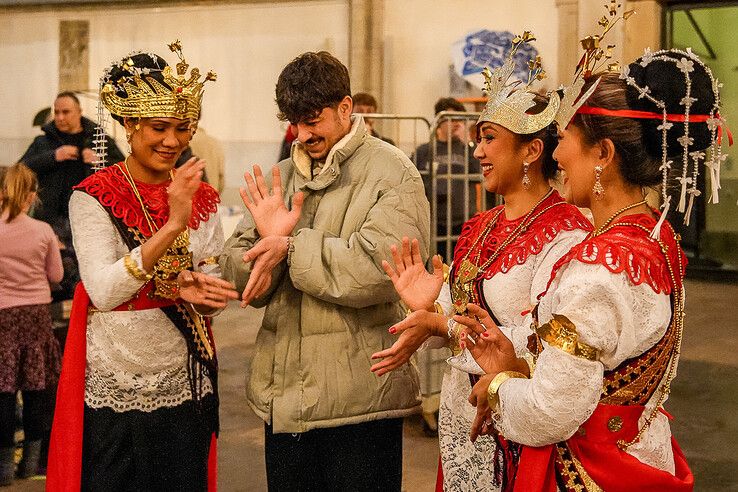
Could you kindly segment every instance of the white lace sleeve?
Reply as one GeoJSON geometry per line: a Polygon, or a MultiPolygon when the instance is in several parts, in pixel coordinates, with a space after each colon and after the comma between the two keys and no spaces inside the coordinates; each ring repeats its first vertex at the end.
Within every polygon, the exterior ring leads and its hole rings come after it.
{"type": "MultiPolygon", "coordinates": [[[[70,212],[70,223],[73,235],[73,241],[79,265],[80,276],[95,307],[102,311],[109,311],[131,298],[145,282],[134,278],[126,269],[121,251],[127,250],[109,216],[96,199],[83,192],[75,191],[71,196],[69,208],[70,212]]],[[[131,251],[131,257],[142,269],[140,246],[131,251]]]]}
{"type": "Polygon", "coordinates": [[[592,361],[573,356],[544,342],[544,349],[538,359],[534,376],[529,380],[515,379],[504,382],[500,389],[500,416],[499,429],[507,438],[531,446],[540,446],[568,439],[592,413],[599,401],[605,367],[618,362],[612,357],[617,351],[621,332],[635,332],[633,305],[634,288],[628,284],[624,275],[614,275],[602,266],[573,262],[565,267],[552,291],[543,299],[539,308],[540,323],[548,322],[552,312],[565,316],[576,326],[580,341],[600,351],[600,360],[592,361]]]}

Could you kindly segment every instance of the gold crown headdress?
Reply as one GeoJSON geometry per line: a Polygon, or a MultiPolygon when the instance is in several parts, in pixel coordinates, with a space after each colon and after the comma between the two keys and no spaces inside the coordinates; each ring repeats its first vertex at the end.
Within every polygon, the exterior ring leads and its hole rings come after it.
{"type": "Polygon", "coordinates": [[[540,55],[528,62],[528,80],[522,88],[518,88],[523,82],[519,80],[508,82],[515,69],[514,55],[522,44],[531,42],[536,39],[531,32],[525,31],[522,35],[513,37],[511,49],[505,62],[493,71],[486,67],[482,73],[485,79],[484,92],[489,99],[477,123],[486,122],[492,122],[500,125],[517,134],[527,134],[534,133],[548,126],[553,120],[559,109],[559,94],[552,93],[547,108],[537,114],[527,114],[528,110],[535,105],[534,99],[536,94],[528,90],[535,81],[544,79],[546,74],[542,67],[540,55]]]}
{"type": "Polygon", "coordinates": [[[161,72],[167,87],[151,76],[152,69],[135,67],[133,60],[130,56],[120,64],[120,68],[132,74],[115,83],[106,80],[100,92],[100,98],[105,107],[113,114],[122,117],[144,118],[155,117],[169,117],[183,119],[190,119],[195,122],[199,119],[204,82],[216,80],[217,76],[213,71],[209,71],[202,82],[199,68],[192,68],[189,77],[185,76],[189,67],[183,55],[180,40],[168,44],[170,50],[178,55],[179,61],[176,66],[176,76],[173,72],[171,66],[166,66],[161,72]],[[116,92],[122,89],[128,97],[120,97],[116,92]]]}
{"type": "MultiPolygon", "coordinates": [[[[587,79],[612,58],[615,44],[604,45],[603,41],[607,34],[621,19],[626,20],[636,12],[631,9],[618,16],[617,12],[621,6],[616,0],[612,0],[604,6],[608,12],[597,22],[603,29],[602,33],[588,36],[580,41],[584,52],[576,68],[571,85],[562,88],[563,95],[559,111],[555,118],[559,128],[565,129],[579,108],[592,95],[598,84],[593,84],[584,95],[580,93],[587,79]]],[[[619,63],[607,63],[607,71],[619,71],[619,63]]]]}

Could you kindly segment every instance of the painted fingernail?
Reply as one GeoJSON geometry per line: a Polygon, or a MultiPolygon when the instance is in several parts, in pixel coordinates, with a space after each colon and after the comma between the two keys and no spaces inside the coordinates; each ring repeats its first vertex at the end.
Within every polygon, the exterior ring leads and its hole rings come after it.
{"type": "Polygon", "coordinates": [[[397,328],[392,327],[388,329],[391,334],[395,334],[397,330],[395,329],[397,328]]]}
{"type": "Polygon", "coordinates": [[[486,338],[489,337],[489,333],[488,332],[484,332],[483,331],[482,336],[486,338]]]}

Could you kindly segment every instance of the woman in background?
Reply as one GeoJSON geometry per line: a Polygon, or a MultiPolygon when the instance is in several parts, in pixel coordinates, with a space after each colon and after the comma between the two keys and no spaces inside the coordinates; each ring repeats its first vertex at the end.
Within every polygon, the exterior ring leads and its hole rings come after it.
{"type": "Polygon", "coordinates": [[[35,174],[23,164],[16,164],[5,171],[0,188],[0,289],[0,485],[9,485],[14,477],[14,439],[16,419],[16,393],[21,390],[23,399],[23,423],[24,435],[23,456],[18,472],[19,477],[26,478],[38,472],[42,438],[44,434],[45,398],[44,391],[56,383],[59,372],[59,347],[54,335],[48,306],[51,301],[50,283],[57,283],[62,279],[63,271],[57,238],[48,224],[28,216],[28,211],[36,200],[38,183],[35,174]]]}

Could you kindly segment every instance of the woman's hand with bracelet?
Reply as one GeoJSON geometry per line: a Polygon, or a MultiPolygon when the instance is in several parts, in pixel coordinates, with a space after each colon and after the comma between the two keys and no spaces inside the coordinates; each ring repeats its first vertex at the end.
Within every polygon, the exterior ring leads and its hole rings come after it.
{"type": "Polygon", "coordinates": [[[370,370],[380,376],[397,368],[408,362],[413,353],[431,336],[445,336],[447,318],[443,315],[422,310],[418,310],[412,313],[402,321],[389,328],[390,333],[400,333],[399,338],[390,348],[373,354],[371,359],[383,359],[371,367],[370,370]]]}
{"type": "Polygon", "coordinates": [[[440,293],[444,281],[443,264],[440,255],[433,256],[432,262],[434,270],[432,274],[428,272],[420,254],[419,244],[417,238],[410,241],[407,237],[403,237],[400,251],[396,245],[391,246],[394,267],[387,261],[382,262],[383,268],[391,280],[402,301],[413,311],[423,310],[434,311],[433,306],[440,293]]]}
{"type": "Polygon", "coordinates": [[[528,364],[524,359],[518,358],[512,343],[496,325],[487,311],[481,307],[474,304],[468,304],[468,316],[454,316],[454,320],[465,327],[460,332],[460,345],[468,350],[486,374],[496,374],[500,372],[510,370],[528,374],[529,370],[528,364]],[[470,337],[475,343],[467,343],[470,337]]]}
{"type": "MultiPolygon", "coordinates": [[[[229,299],[237,300],[239,296],[233,284],[225,280],[205,274],[201,272],[196,272],[184,270],[179,273],[177,280],[179,287],[179,296],[185,301],[197,306],[203,306],[214,310],[226,307],[229,299]]],[[[198,309],[202,313],[205,309],[198,309]]]]}

